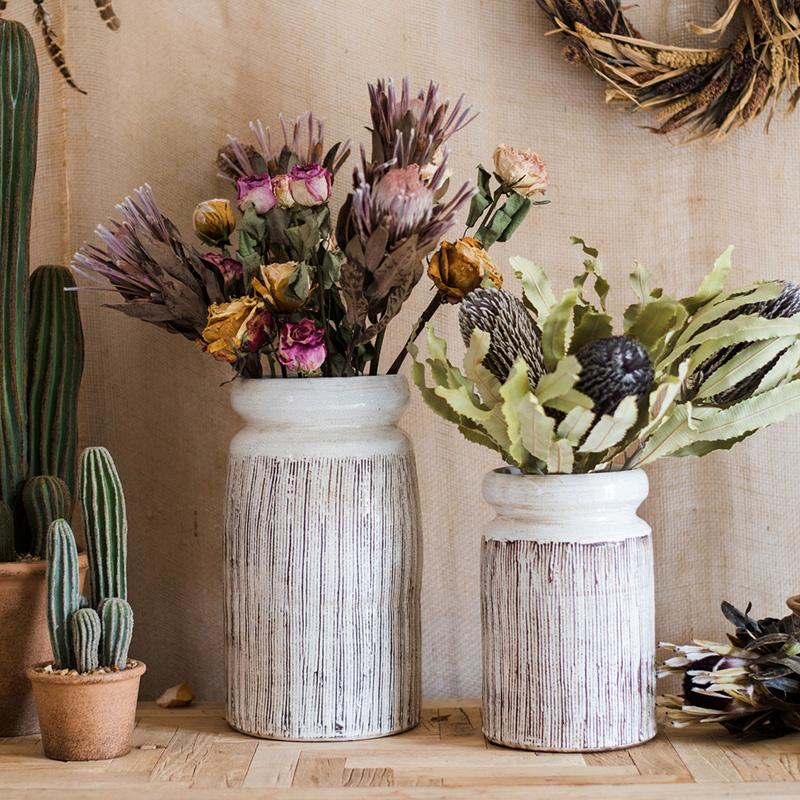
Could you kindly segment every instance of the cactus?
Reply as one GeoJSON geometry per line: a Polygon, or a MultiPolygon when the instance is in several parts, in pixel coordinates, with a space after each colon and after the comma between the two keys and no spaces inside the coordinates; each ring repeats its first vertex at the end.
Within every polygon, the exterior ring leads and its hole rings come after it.
{"type": "Polygon", "coordinates": [[[0,562],[6,562],[15,560],[14,524],[12,508],[6,503],[0,500],[0,562]]]}
{"type": "Polygon", "coordinates": [[[39,475],[29,479],[24,486],[22,495],[23,503],[31,536],[31,554],[41,559],[46,556],[47,532],[52,522],[58,518],[69,522],[71,518],[72,504],[71,493],[68,486],[62,479],[48,475],[39,475]]]}
{"type": "Polygon", "coordinates": [[[100,666],[99,657],[99,648],[101,633],[101,622],[98,614],[93,608],[81,608],[73,613],[70,619],[72,645],[75,659],[74,668],[80,673],[86,673],[95,670],[100,666]]]}
{"type": "Polygon", "coordinates": [[[83,510],[92,583],[92,600],[95,607],[105,598],[115,597],[123,599],[127,598],[126,579],[127,525],[124,496],[119,476],[110,453],[103,447],[89,447],[82,452],[80,468],[80,491],[83,510]]]}
{"type": "Polygon", "coordinates": [[[57,476],[65,481],[70,491],[74,492],[77,442],[77,401],[84,360],[83,336],[76,292],[65,290],[76,286],[70,270],[60,266],[40,266],[31,274],[28,339],[28,420],[29,474],[57,476]]]}
{"type": "Polygon", "coordinates": [[[119,598],[107,598],[101,603],[98,609],[102,627],[101,642],[101,662],[103,666],[125,670],[127,663],[127,657],[133,629],[133,611],[128,602],[119,598]]]}
{"type": "Polygon", "coordinates": [[[19,494],[26,476],[28,459],[27,442],[26,370],[28,294],[27,289],[31,211],[36,162],[38,100],[38,69],[32,40],[24,25],[15,21],[0,20],[0,183],[2,201],[0,219],[0,380],[3,390],[0,398],[0,428],[3,440],[0,450],[0,496],[14,511],[18,542],[24,549],[26,535],[19,494]]]}
{"type": "Polygon", "coordinates": [[[56,520],[50,526],[47,537],[47,545],[48,623],[54,658],[54,667],[58,669],[72,668],[74,664],[74,657],[69,627],[70,618],[80,607],[78,556],[74,535],[68,523],[63,520],[56,520]]]}

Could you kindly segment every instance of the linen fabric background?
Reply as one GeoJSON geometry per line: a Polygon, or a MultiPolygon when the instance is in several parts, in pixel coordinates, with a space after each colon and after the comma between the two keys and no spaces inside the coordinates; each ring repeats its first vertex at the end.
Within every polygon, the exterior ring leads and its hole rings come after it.
{"type": "MultiPolygon", "coordinates": [[[[759,120],[720,144],[697,143],[680,147],[643,129],[652,120],[605,107],[600,80],[562,60],[558,39],[543,37],[549,23],[532,0],[337,0],[114,0],[123,27],[115,34],[106,29],[89,0],[48,0],[76,81],[89,92],[85,97],[65,86],[47,59],[35,30],[43,85],[32,263],[65,263],[123,196],[148,180],[163,210],[190,237],[194,203],[230,192],[216,176],[215,153],[229,131],[245,136],[250,118],[274,125],[281,110],[291,117],[309,109],[328,120],[328,140],[367,141],[367,80],[408,74],[416,86],[435,78],[451,98],[464,91],[481,116],[453,140],[454,184],[470,177],[499,142],[536,149],[549,165],[551,205],[535,210],[510,244],[491,251],[514,289],[507,257],[520,252],[547,267],[560,291],[580,268],[581,254],[567,239],[573,233],[599,247],[613,286],[615,313],[630,302],[627,276],[638,257],[672,293],[689,293],[727,244],[736,244],[732,285],[772,276],[800,280],[798,210],[800,116],[777,114],[767,137],[759,120]]],[[[142,694],[151,698],[168,686],[188,679],[203,699],[223,697],[222,525],[227,443],[239,424],[228,403],[230,372],[183,339],[101,307],[113,294],[86,293],[81,298],[88,359],[81,396],[81,444],[102,444],[111,449],[123,478],[129,513],[129,587],[137,621],[132,654],[148,663],[142,694]]],[[[800,420],[778,425],[728,452],[699,460],[670,460],[648,469],[652,494],[640,512],[653,526],[656,555],[658,636],[671,641],[723,635],[720,600],[753,604],[758,614],[782,614],[784,597],[800,590],[798,531],[800,420]]],[[[478,579],[481,527],[490,514],[479,493],[483,474],[499,464],[493,454],[468,443],[414,398],[404,423],[416,447],[424,521],[424,691],[430,697],[479,696],[481,674],[478,579]]],[[[686,22],[714,19],[717,3],[656,0],[630,13],[649,36],[687,43],[686,22]]],[[[425,277],[403,313],[391,326],[385,350],[388,365],[430,294],[425,277]]],[[[436,323],[458,355],[462,351],[455,309],[444,309],[436,323]]],[[[8,15],[31,22],[31,0],[11,0],[8,15]]],[[[348,166],[335,189],[340,203],[349,184],[348,166]]]]}

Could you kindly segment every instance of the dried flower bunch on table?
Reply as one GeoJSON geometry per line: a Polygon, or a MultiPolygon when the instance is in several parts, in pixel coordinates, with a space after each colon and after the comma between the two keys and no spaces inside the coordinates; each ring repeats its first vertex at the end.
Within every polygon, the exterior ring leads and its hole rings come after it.
{"type": "Polygon", "coordinates": [[[522,284],[523,301],[504,289],[480,288],[468,294],[460,306],[459,323],[467,350],[460,370],[449,361],[445,342],[428,327],[428,359],[414,363],[414,378],[428,404],[442,417],[456,424],[466,438],[499,452],[507,464],[533,474],[633,469],[665,456],[701,456],[717,449],[728,449],[756,431],[800,410],[800,383],[797,379],[800,348],[800,291],[793,282],[769,281],[726,292],[724,286],[730,267],[730,249],[720,258],[693,296],[678,300],[651,286],[650,273],[639,263],[630,278],[637,301],[624,312],[622,331],[615,332],[605,304],[609,290],[596,250],[575,239],[585,253],[584,270],[558,299],[545,272],[531,261],[515,256],[511,262],[522,284]]]}
{"type": "MultiPolygon", "coordinates": [[[[466,232],[476,227],[472,235],[446,244],[431,257],[428,271],[437,289],[425,320],[445,301],[456,302],[487,279],[499,286],[500,276],[486,253],[493,242],[507,240],[546,188],[546,168],[536,154],[502,146],[495,152],[495,188],[490,172],[479,166],[477,188],[467,183],[449,193],[448,141],[474,117],[462,98],[453,104],[441,99],[435,83],[413,95],[406,79],[399,91],[390,80],[370,86],[372,149],[369,159],[363,147],[350,191],[334,225],[330,205],[334,182],[350,152],[349,143],[325,149],[323,125],[308,114],[289,124],[282,118],[279,142],[260,121],[251,124],[252,143],[231,136],[216,158],[221,176],[231,183],[237,199],[213,198],[197,205],[192,219],[203,249],[190,245],[158,207],[148,185],[118,204],[121,220],[97,228],[101,246],[86,244],[75,254],[73,266],[80,274],[105,278],[124,299],[113,308],[187,337],[246,377],[283,374],[342,376],[377,373],[384,332],[425,272],[425,263],[457,218],[458,211],[472,198],[466,232]]],[[[388,371],[397,371],[405,350],[388,371]]]]}
{"type": "Polygon", "coordinates": [[[662,643],[662,647],[675,653],[660,666],[659,677],[677,675],[682,678],[682,694],[659,697],[659,703],[675,727],[684,727],[698,723],[719,723],[733,733],[766,736],[778,736],[800,731],[800,617],[795,612],[781,619],[772,618],[756,619],[750,616],[750,604],[743,614],[727,602],[722,602],[722,613],[735,627],[735,633],[728,634],[729,644],[696,640],[687,646],[662,643]]]}
{"type": "Polygon", "coordinates": [[[696,34],[718,37],[730,33],[730,44],[705,48],[685,48],[647,41],[635,28],[618,0],[538,0],[539,4],[567,40],[563,55],[572,63],[584,63],[607,83],[606,102],[653,112],[659,124],[651,130],[663,134],[678,130],[687,134],[686,140],[704,137],[718,140],[767,111],[770,121],[780,98],[788,92],[788,110],[792,112],[800,95],[800,9],[796,3],[773,0],[730,0],[722,16],[710,26],[689,25],[696,34]]]}

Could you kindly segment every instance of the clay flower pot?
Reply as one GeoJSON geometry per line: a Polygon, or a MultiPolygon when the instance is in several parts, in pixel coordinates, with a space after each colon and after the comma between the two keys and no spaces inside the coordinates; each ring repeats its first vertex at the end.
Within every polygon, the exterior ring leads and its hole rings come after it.
{"type": "MultiPolygon", "coordinates": [[[[39,728],[30,684],[26,676],[26,669],[30,664],[45,661],[52,658],[46,615],[47,599],[46,570],[48,563],[44,560],[0,563],[0,737],[29,735],[37,733],[39,728]]],[[[83,588],[88,565],[86,553],[79,556],[80,583],[83,588]]]]}
{"type": "Polygon", "coordinates": [[[105,760],[123,756],[131,751],[140,679],[147,668],[143,662],[134,662],[126,670],[114,672],[96,672],[84,674],[65,674],[41,671],[45,663],[28,668],[26,673],[33,686],[45,755],[52,759],[63,761],[105,760]]]}

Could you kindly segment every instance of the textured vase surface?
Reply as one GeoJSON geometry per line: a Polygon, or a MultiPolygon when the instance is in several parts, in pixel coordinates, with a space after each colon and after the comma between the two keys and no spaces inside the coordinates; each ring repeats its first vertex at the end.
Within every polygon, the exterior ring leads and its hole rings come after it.
{"type": "Polygon", "coordinates": [[[236,380],[231,403],[246,425],[231,442],[225,532],[227,720],[237,730],[260,737],[305,740],[356,739],[390,735],[417,725],[420,711],[420,617],[421,541],[416,472],[411,444],[397,425],[408,401],[408,383],[400,375],[376,377],[236,380]]]}
{"type": "Polygon", "coordinates": [[[497,515],[485,530],[481,553],[484,734],[493,742],[521,749],[582,752],[622,748],[642,743],[655,736],[655,670],[654,579],[650,528],[635,512],[648,493],[647,476],[640,470],[600,474],[531,476],[500,469],[485,476],[483,493],[497,515]]]}

